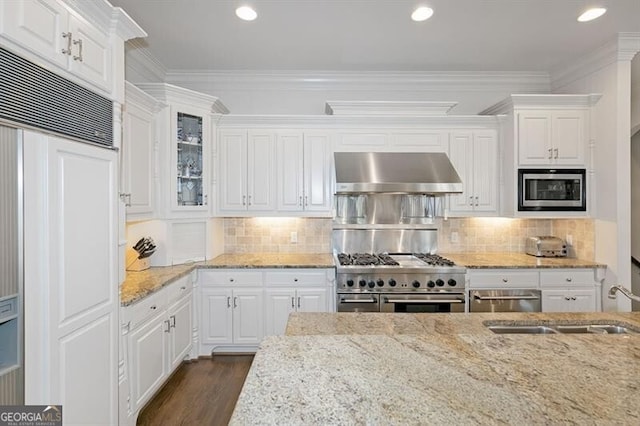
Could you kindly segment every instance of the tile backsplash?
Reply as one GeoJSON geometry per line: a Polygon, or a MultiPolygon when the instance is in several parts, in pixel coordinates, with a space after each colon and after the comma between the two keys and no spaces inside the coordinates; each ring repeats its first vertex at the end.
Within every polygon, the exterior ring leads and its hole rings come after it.
{"type": "MultiPolygon", "coordinates": [[[[523,219],[501,218],[454,218],[446,220],[438,220],[435,225],[439,228],[438,251],[444,253],[475,252],[524,252],[525,238],[529,236],[552,235],[565,239],[570,234],[573,243],[569,245],[569,256],[587,260],[594,260],[594,222],[590,219],[523,219]]],[[[278,252],[285,253],[327,253],[331,251],[331,236],[332,224],[331,219],[311,218],[224,218],[224,244],[226,253],[278,252]],[[297,241],[292,243],[292,234],[297,241]]]]}

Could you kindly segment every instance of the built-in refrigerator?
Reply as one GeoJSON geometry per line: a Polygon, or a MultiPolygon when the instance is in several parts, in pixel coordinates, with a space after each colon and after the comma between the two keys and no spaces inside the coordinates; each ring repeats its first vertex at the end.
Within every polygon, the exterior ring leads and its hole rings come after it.
{"type": "Polygon", "coordinates": [[[21,131],[13,128],[0,126],[0,323],[0,405],[20,405],[24,403],[23,325],[23,205],[22,156],[21,131]]]}

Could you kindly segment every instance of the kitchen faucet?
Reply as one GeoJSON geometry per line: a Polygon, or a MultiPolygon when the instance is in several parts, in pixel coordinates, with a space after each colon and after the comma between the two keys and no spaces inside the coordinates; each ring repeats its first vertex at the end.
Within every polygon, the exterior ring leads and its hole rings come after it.
{"type": "Polygon", "coordinates": [[[630,290],[621,285],[617,285],[611,287],[608,293],[608,297],[612,299],[616,299],[616,292],[619,291],[627,297],[632,300],[634,300],[640,302],[640,296],[637,296],[633,294],[630,290]]]}

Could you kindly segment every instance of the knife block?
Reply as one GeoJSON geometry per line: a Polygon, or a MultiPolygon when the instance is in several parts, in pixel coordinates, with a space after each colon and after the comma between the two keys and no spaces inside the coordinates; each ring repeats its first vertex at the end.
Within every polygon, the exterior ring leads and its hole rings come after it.
{"type": "Polygon", "coordinates": [[[138,252],[131,248],[128,248],[126,255],[126,266],[127,264],[126,271],[133,271],[137,272],[145,270],[150,268],[150,259],[149,257],[141,259],[138,258],[139,254],[138,252]]]}

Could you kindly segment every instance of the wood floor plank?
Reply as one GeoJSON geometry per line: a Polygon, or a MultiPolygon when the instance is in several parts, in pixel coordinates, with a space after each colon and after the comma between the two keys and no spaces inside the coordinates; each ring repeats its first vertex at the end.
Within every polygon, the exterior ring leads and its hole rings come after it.
{"type": "Polygon", "coordinates": [[[141,426],[172,425],[227,425],[232,413],[253,359],[253,355],[216,355],[211,358],[204,358],[195,362],[183,364],[140,413],[137,424],[141,426]]]}

